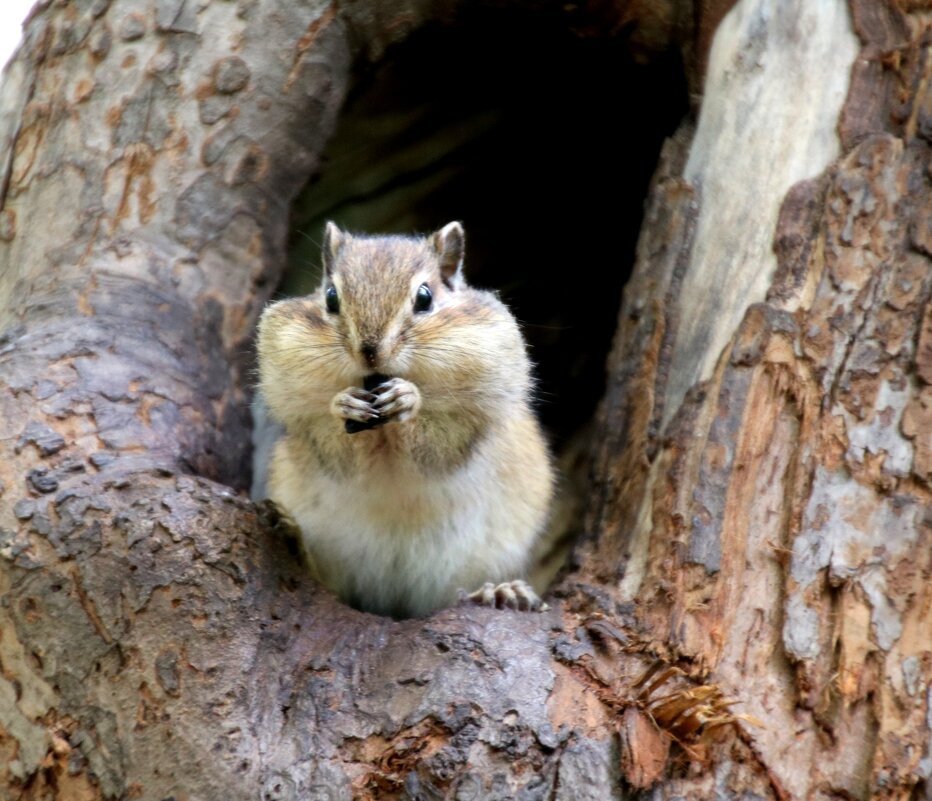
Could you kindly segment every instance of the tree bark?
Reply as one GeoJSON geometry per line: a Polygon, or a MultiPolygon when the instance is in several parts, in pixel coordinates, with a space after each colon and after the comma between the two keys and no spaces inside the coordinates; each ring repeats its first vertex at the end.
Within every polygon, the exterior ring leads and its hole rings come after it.
{"type": "Polygon", "coordinates": [[[926,26],[917,3],[742,0],[724,17],[722,4],[615,4],[598,23],[610,28],[643,19],[639,40],[649,51],[677,41],[695,69],[707,68],[699,115],[667,143],[651,190],[633,277],[626,290],[597,428],[584,542],[545,615],[457,607],[423,620],[395,622],[355,612],[312,584],[273,514],[238,495],[247,475],[249,338],[259,310],[281,275],[289,201],[315,171],[347,90],[354,57],[376,58],[429,20],[453,18],[455,3],[210,2],[97,0],[83,4],[40,3],[0,91],[0,270],[0,798],[272,799],[427,798],[605,799],[652,788],[652,798],[916,798],[930,797],[932,706],[932,515],[932,230],[927,169],[932,127],[926,26]]]}

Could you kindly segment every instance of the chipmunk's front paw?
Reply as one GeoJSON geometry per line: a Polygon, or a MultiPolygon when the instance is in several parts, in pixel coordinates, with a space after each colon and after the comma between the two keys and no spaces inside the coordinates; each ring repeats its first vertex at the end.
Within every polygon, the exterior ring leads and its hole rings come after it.
{"type": "Polygon", "coordinates": [[[396,377],[388,380],[376,387],[373,392],[376,398],[372,406],[379,416],[384,420],[403,422],[417,416],[421,406],[421,395],[416,385],[404,379],[396,377]]]}
{"type": "Polygon", "coordinates": [[[480,589],[468,594],[461,590],[460,603],[472,603],[501,609],[506,608],[527,611],[547,611],[550,607],[541,600],[532,587],[526,582],[522,580],[514,580],[496,585],[491,582],[485,583],[480,589]]]}
{"type": "Polygon", "coordinates": [[[349,420],[364,424],[377,420],[380,415],[373,405],[376,399],[375,395],[360,387],[350,387],[336,394],[331,403],[331,413],[338,418],[349,420]]]}

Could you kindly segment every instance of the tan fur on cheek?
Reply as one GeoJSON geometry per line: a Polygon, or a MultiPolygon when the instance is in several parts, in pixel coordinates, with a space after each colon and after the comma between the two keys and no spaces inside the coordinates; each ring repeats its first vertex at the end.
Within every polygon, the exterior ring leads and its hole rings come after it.
{"type": "Polygon", "coordinates": [[[350,380],[352,366],[340,336],[320,311],[304,302],[284,301],[268,308],[260,321],[258,343],[260,374],[260,389],[273,416],[288,428],[311,415],[325,412],[334,393],[350,380]]]}

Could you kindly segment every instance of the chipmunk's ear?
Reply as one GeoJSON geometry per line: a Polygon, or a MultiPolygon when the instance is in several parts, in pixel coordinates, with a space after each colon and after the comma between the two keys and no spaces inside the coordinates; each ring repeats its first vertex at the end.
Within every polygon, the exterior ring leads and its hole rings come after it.
{"type": "Polygon", "coordinates": [[[458,222],[451,222],[431,235],[430,241],[439,258],[442,279],[447,286],[453,289],[458,289],[463,285],[462,268],[464,255],[465,237],[462,225],[458,222]]]}
{"type": "Polygon", "coordinates": [[[336,256],[346,237],[346,236],[332,221],[328,221],[325,226],[322,249],[323,264],[325,273],[328,277],[332,274],[333,266],[336,256]]]}

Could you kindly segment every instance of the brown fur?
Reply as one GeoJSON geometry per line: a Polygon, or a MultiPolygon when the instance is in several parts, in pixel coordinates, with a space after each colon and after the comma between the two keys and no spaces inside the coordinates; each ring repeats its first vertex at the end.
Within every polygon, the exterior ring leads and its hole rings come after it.
{"type": "Polygon", "coordinates": [[[418,615],[452,600],[458,582],[500,580],[522,573],[535,540],[545,523],[553,484],[549,456],[529,403],[531,376],[524,343],[513,316],[493,294],[466,287],[460,274],[462,229],[456,224],[430,239],[398,237],[352,237],[329,226],[324,249],[327,274],[323,287],[307,298],[282,301],[266,308],[259,330],[260,389],[273,415],[287,430],[272,459],[269,494],[295,516],[309,551],[321,568],[320,579],[346,598],[358,598],[365,609],[418,615]],[[353,414],[365,376],[375,372],[394,378],[399,412],[378,428],[351,435],[344,430],[343,409],[353,414]],[[449,574],[449,587],[422,574],[425,558],[441,561],[449,574]],[[426,282],[434,301],[427,313],[413,311],[417,289],[426,282]],[[339,294],[339,313],[328,312],[325,293],[331,283],[339,294]],[[395,565],[359,564],[360,554],[395,560],[395,565]],[[347,500],[325,516],[321,508],[345,491],[347,500]],[[367,343],[377,349],[374,364],[363,353],[367,343]],[[444,537],[456,537],[447,549],[436,550],[444,537]],[[473,538],[476,546],[461,553],[466,536],[473,538]],[[498,530],[488,531],[480,522],[487,519],[498,530]],[[420,541],[428,557],[417,556],[420,541]]]}

